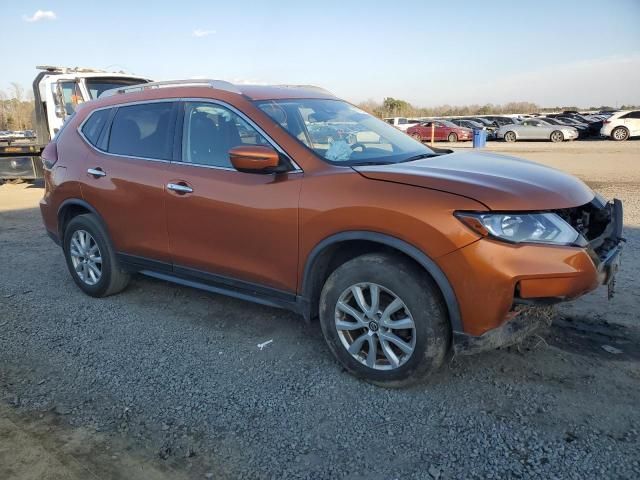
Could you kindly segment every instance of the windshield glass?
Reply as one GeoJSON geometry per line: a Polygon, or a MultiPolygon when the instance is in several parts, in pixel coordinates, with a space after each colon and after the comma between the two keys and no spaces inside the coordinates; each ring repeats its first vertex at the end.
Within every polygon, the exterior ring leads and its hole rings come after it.
{"type": "Polygon", "coordinates": [[[124,86],[136,85],[142,83],[146,83],[146,81],[141,79],[121,78],[111,78],[95,77],[86,79],[86,86],[92,100],[93,99],[98,98],[104,91],[124,86]]]}
{"type": "Polygon", "coordinates": [[[326,99],[287,99],[256,102],[258,107],[268,115],[291,135],[322,158],[330,163],[344,165],[397,163],[423,156],[425,157],[435,155],[433,151],[387,123],[343,101],[326,99]]]}

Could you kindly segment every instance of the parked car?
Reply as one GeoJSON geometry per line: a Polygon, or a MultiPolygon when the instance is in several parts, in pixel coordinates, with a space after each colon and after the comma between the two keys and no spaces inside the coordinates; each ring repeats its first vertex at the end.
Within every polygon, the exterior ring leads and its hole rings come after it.
{"type": "Polygon", "coordinates": [[[604,121],[600,133],[602,135],[617,141],[623,141],[633,137],[640,136],[640,113],[639,109],[634,111],[622,111],[614,114],[604,121]]]}
{"type": "Polygon", "coordinates": [[[432,133],[432,123],[434,126],[434,141],[447,141],[453,143],[459,141],[470,141],[473,137],[473,132],[471,129],[462,127],[448,121],[442,120],[426,121],[410,127],[410,128],[405,132],[418,141],[430,141],[432,133]]]}
{"type": "Polygon", "coordinates": [[[574,128],[578,131],[578,138],[585,137],[589,136],[589,130],[587,125],[582,124],[578,122],[572,123],[566,121],[561,118],[554,118],[541,116],[537,118],[551,125],[564,126],[570,126],[574,128]]]}
{"type": "Polygon", "coordinates": [[[484,118],[491,122],[495,123],[498,127],[500,126],[519,123],[515,120],[515,119],[511,117],[492,115],[488,116],[484,116],[479,118],[484,118]]]}
{"type": "Polygon", "coordinates": [[[408,119],[405,117],[391,117],[389,118],[383,118],[384,121],[402,131],[406,131],[410,127],[420,122],[418,121],[420,120],[408,119]]]}
{"type": "Polygon", "coordinates": [[[603,125],[602,121],[582,115],[578,114],[561,114],[558,118],[570,118],[574,120],[587,125],[590,136],[598,136],[603,125]]]}
{"type": "Polygon", "coordinates": [[[377,385],[398,386],[414,383],[441,365],[448,353],[467,354],[515,343],[548,322],[550,303],[578,297],[604,283],[611,285],[619,263],[622,231],[622,202],[606,202],[579,179],[554,169],[509,157],[479,152],[438,153],[383,122],[318,88],[234,85],[227,82],[198,80],[185,83],[159,82],[137,87],[119,87],[79,106],[44,152],[45,190],[40,206],[46,232],[61,246],[70,275],[81,290],[92,297],[104,297],[124,290],[133,272],[298,312],[308,321],[318,318],[330,350],[347,371],[377,385]],[[349,125],[353,133],[326,143],[308,132],[308,124],[349,125]]]}
{"type": "Polygon", "coordinates": [[[497,129],[500,126],[496,121],[492,120],[482,117],[464,117],[464,119],[475,121],[483,124],[489,128],[493,128],[497,129]]]}
{"type": "Polygon", "coordinates": [[[487,133],[487,138],[491,139],[495,138],[495,130],[491,130],[487,128],[487,126],[479,122],[471,120],[459,119],[449,119],[450,122],[461,127],[467,128],[473,131],[474,129],[485,130],[487,133]]]}
{"type": "Polygon", "coordinates": [[[506,125],[499,128],[496,134],[497,138],[502,139],[508,142],[514,142],[518,140],[549,140],[553,142],[561,142],[567,140],[573,140],[578,138],[578,132],[575,128],[568,126],[553,125],[542,120],[530,118],[523,120],[520,124],[514,125],[506,125]]]}

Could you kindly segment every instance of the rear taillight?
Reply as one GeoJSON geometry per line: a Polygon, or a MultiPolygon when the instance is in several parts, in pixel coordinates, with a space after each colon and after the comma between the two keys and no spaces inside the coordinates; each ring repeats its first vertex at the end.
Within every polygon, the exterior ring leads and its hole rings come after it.
{"type": "Polygon", "coordinates": [[[52,141],[45,148],[42,152],[41,156],[44,167],[48,169],[52,168],[58,160],[57,144],[52,141]]]}

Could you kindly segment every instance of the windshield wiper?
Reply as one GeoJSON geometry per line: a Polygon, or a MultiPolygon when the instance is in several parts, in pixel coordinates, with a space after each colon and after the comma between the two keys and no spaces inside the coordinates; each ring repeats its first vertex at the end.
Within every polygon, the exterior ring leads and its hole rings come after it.
{"type": "Polygon", "coordinates": [[[402,163],[409,162],[422,159],[430,158],[442,155],[442,153],[438,153],[432,152],[434,153],[428,153],[416,155],[403,160],[402,161],[397,163],[402,163]]]}

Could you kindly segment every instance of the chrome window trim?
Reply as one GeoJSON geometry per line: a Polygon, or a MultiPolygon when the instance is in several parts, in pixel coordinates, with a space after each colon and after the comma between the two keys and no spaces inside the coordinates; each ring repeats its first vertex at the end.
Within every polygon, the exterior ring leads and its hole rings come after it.
{"type": "MultiPolygon", "coordinates": [[[[289,154],[258,125],[246,115],[235,107],[223,101],[215,99],[198,97],[187,97],[179,99],[184,102],[195,102],[215,104],[227,109],[239,116],[267,140],[275,150],[286,156],[293,166],[294,169],[286,173],[296,173],[303,172],[302,168],[295,162],[289,154]]],[[[237,170],[233,168],[216,166],[202,165],[191,163],[181,162],[172,162],[192,166],[214,168],[226,170],[237,171],[237,170]]],[[[183,138],[181,133],[181,139],[183,138]]]]}
{"type": "MultiPolygon", "coordinates": [[[[246,115],[233,106],[220,100],[203,97],[190,97],[184,98],[172,97],[163,99],[143,100],[113,104],[93,109],[80,124],[76,129],[78,133],[87,145],[96,151],[102,154],[123,158],[127,158],[165,163],[170,163],[189,166],[238,172],[235,168],[209,165],[203,165],[185,162],[145,157],[132,156],[114,153],[103,150],[92,144],[85,136],[82,131],[83,126],[94,113],[102,110],[142,104],[157,103],[184,102],[196,102],[216,104],[231,111],[239,116],[266,139],[278,152],[286,156],[295,169],[285,173],[303,173],[302,168],[293,160],[291,156],[261,128],[246,115]]],[[[182,139],[182,132],[179,137],[182,139]]]]}

